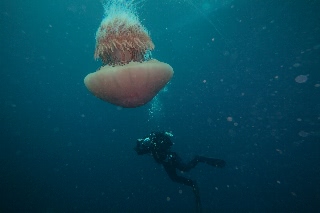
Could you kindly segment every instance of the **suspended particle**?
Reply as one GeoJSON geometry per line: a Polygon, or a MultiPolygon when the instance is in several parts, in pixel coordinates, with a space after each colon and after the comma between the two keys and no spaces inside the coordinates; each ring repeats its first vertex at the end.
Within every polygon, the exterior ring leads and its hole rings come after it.
{"type": "Polygon", "coordinates": [[[308,75],[300,75],[296,77],[295,80],[297,83],[303,83],[307,82],[308,78],[308,75]]]}
{"type": "Polygon", "coordinates": [[[301,132],[300,130],[299,134],[298,132],[299,136],[304,137],[308,137],[309,135],[309,133],[302,130],[301,132]]]}

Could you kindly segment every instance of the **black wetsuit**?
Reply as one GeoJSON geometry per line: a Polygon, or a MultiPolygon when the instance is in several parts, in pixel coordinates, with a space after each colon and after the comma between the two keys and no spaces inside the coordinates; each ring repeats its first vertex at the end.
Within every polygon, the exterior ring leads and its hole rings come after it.
{"type": "Polygon", "coordinates": [[[184,172],[188,172],[193,168],[200,162],[209,164],[209,165],[221,168],[225,166],[225,161],[220,159],[216,159],[199,156],[194,157],[190,162],[186,163],[183,162],[176,152],[171,152],[170,149],[173,144],[170,139],[171,134],[166,132],[152,132],[149,136],[144,139],[138,139],[137,145],[134,150],[140,155],[151,153],[153,157],[157,163],[162,164],[165,170],[172,181],[184,184],[184,185],[191,186],[195,195],[196,200],[197,212],[201,212],[201,204],[199,190],[196,182],[190,179],[177,175],[177,169],[184,172]]]}
{"type": "Polygon", "coordinates": [[[181,183],[188,186],[192,186],[196,183],[193,180],[180,176],[177,175],[176,169],[181,170],[179,171],[187,172],[189,171],[196,166],[199,162],[206,163],[213,166],[221,168],[225,166],[225,162],[223,160],[210,158],[199,156],[194,157],[189,163],[184,163],[181,158],[180,158],[176,152],[169,152],[168,154],[167,152],[168,159],[164,161],[161,162],[165,170],[169,176],[171,180],[181,183]]]}

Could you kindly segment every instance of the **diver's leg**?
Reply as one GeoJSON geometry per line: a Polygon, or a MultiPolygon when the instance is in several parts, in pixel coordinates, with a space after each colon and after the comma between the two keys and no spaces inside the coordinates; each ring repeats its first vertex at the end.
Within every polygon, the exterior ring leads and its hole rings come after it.
{"type": "Polygon", "coordinates": [[[199,161],[197,162],[202,162],[207,164],[213,166],[221,168],[225,167],[226,162],[224,160],[211,158],[201,156],[197,156],[193,159],[197,159],[199,161]]]}
{"type": "Polygon", "coordinates": [[[195,195],[196,207],[196,211],[197,213],[201,213],[202,211],[200,196],[199,190],[198,186],[196,182],[190,179],[180,176],[179,177],[176,173],[176,168],[170,164],[163,164],[165,170],[172,181],[184,184],[184,185],[191,186],[194,194],[195,195]]]}
{"type": "Polygon", "coordinates": [[[197,184],[194,180],[193,187],[192,185],[193,192],[195,196],[196,206],[196,213],[200,213],[202,212],[202,208],[201,204],[200,195],[199,189],[197,184]]]}
{"type": "Polygon", "coordinates": [[[178,176],[176,172],[176,168],[173,166],[169,164],[163,164],[163,166],[168,175],[172,181],[176,182],[181,183],[188,186],[193,186],[194,184],[193,180],[180,176],[178,176]]]}
{"type": "Polygon", "coordinates": [[[175,169],[179,169],[181,171],[187,172],[191,170],[193,168],[200,162],[205,163],[209,165],[221,168],[225,167],[226,163],[224,160],[200,156],[195,156],[190,162],[186,163],[184,163],[177,153],[173,152],[170,155],[171,157],[169,161],[166,165],[171,165],[172,168],[174,168],[174,174],[175,172],[176,174],[175,169]]]}
{"type": "Polygon", "coordinates": [[[189,162],[188,163],[184,163],[180,157],[179,158],[178,154],[174,153],[174,158],[170,160],[172,160],[172,165],[173,163],[175,167],[181,171],[187,172],[191,170],[193,168],[199,163],[197,162],[201,162],[196,158],[198,157],[196,157],[189,162]]]}
{"type": "Polygon", "coordinates": [[[187,172],[194,168],[199,162],[208,164],[209,165],[221,168],[223,168],[225,165],[226,164],[224,160],[211,158],[201,156],[197,156],[193,158],[190,162],[186,163],[184,163],[180,157],[175,153],[175,158],[173,159],[173,163],[177,169],[178,169],[181,171],[187,172]]]}

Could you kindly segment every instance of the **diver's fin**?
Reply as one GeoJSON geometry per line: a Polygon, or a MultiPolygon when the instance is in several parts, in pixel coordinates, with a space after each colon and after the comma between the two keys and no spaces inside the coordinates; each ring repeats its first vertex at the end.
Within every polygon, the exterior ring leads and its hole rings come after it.
{"type": "Polygon", "coordinates": [[[226,163],[224,160],[220,159],[208,158],[209,157],[198,156],[199,163],[200,162],[202,162],[207,164],[213,166],[221,168],[225,167],[226,163]]]}

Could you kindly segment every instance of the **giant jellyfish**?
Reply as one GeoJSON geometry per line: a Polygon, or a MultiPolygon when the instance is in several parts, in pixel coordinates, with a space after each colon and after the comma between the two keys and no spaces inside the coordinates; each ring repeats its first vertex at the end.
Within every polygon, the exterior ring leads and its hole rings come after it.
{"type": "Polygon", "coordinates": [[[135,5],[131,2],[112,0],[104,4],[105,13],[105,17],[102,21],[96,33],[96,45],[94,55],[95,59],[101,59],[104,65],[95,72],[89,74],[85,77],[84,82],[89,91],[97,97],[112,104],[129,108],[139,107],[149,102],[169,81],[173,74],[173,70],[170,65],[151,58],[151,52],[154,48],[154,45],[147,30],[141,24],[137,15],[135,5]]]}

